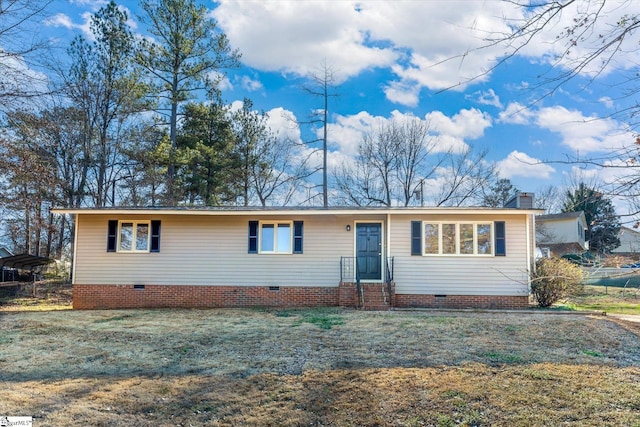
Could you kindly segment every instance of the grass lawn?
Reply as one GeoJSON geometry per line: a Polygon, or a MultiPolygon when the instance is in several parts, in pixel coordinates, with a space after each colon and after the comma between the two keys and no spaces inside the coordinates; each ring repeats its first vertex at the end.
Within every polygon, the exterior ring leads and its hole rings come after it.
{"type": "Polygon", "coordinates": [[[562,302],[559,306],[574,310],[591,310],[609,313],[640,315],[640,289],[637,287],[627,288],[612,286],[606,286],[585,285],[580,295],[568,298],[562,302]]]}
{"type": "Polygon", "coordinates": [[[363,312],[333,308],[298,310],[261,309],[62,311],[26,311],[30,304],[0,305],[0,416],[34,416],[34,426],[473,426],[640,426],[640,326],[599,316],[534,312],[500,313],[420,311],[363,312]]]}

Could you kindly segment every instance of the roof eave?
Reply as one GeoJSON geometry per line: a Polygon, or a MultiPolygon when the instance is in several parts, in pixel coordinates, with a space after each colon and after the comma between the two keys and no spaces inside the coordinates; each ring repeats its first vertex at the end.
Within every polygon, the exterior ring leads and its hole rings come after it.
{"type": "Polygon", "coordinates": [[[339,215],[346,216],[391,214],[396,215],[458,214],[491,215],[501,214],[506,215],[540,214],[543,210],[536,209],[494,208],[463,207],[395,207],[390,208],[328,208],[306,209],[293,208],[263,209],[224,209],[182,208],[178,209],[168,208],[77,208],[73,209],[57,208],[50,210],[56,214],[94,215],[186,215],[209,216],[245,216],[266,215],[281,216],[304,215],[339,215]]]}

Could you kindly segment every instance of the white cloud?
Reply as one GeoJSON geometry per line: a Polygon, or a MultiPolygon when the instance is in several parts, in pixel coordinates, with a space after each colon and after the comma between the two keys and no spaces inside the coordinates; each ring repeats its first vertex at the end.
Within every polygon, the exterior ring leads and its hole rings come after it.
{"type": "Polygon", "coordinates": [[[229,79],[229,78],[225,76],[219,80],[218,81],[217,88],[222,91],[229,90],[233,90],[233,85],[229,79]]]}
{"type": "Polygon", "coordinates": [[[49,77],[45,74],[30,67],[23,57],[17,56],[5,55],[0,63],[0,94],[5,97],[4,102],[11,104],[15,108],[33,108],[36,104],[45,99],[35,95],[47,93],[48,89],[49,77]],[[29,95],[33,96],[20,96],[20,94],[29,95]]]}
{"type": "Polygon", "coordinates": [[[407,82],[394,81],[389,83],[384,89],[386,97],[392,102],[410,107],[414,107],[418,105],[419,99],[420,85],[414,84],[407,82]]]}
{"type": "Polygon", "coordinates": [[[241,100],[234,100],[229,106],[229,110],[231,113],[236,112],[242,109],[243,108],[244,102],[241,100]]]}
{"type": "Polygon", "coordinates": [[[295,142],[300,142],[301,140],[299,127],[294,113],[281,107],[273,108],[267,112],[268,116],[267,124],[272,131],[276,132],[280,138],[287,138],[295,142]]]}
{"type": "MultiPolygon", "coordinates": [[[[624,69],[635,69],[640,57],[640,53],[637,48],[638,38],[633,33],[627,34],[625,38],[614,43],[612,48],[605,49],[599,58],[606,58],[615,51],[611,61],[606,64],[598,59],[577,70],[577,65],[582,58],[592,55],[595,50],[603,48],[604,44],[608,43],[607,36],[622,28],[619,23],[640,14],[640,2],[632,1],[620,1],[590,2],[580,1],[564,4],[561,13],[555,14],[543,31],[539,32],[530,42],[519,51],[520,55],[529,57],[532,61],[546,63],[552,66],[561,66],[567,69],[575,69],[582,75],[594,76],[599,75],[604,76],[613,71],[624,69]],[[567,38],[567,30],[577,26],[575,33],[567,38]],[[587,27],[583,21],[576,18],[577,16],[588,17],[587,27]],[[578,39],[576,43],[570,43],[574,38],[578,39]],[[600,69],[604,63],[604,68],[600,74],[600,69]]],[[[536,10],[529,10],[530,15],[536,14],[536,10]]],[[[543,7],[548,7],[548,3],[542,2],[543,7]]]]}
{"type": "Polygon", "coordinates": [[[246,76],[242,76],[239,80],[242,87],[246,90],[250,92],[254,92],[263,89],[263,85],[262,84],[259,80],[255,80],[250,77],[245,75],[246,76]]]}
{"type": "Polygon", "coordinates": [[[504,159],[498,162],[497,165],[500,177],[510,179],[517,176],[521,177],[541,179],[549,179],[555,170],[554,168],[547,164],[542,163],[539,159],[536,159],[524,153],[514,150],[504,159]]]}
{"type": "Polygon", "coordinates": [[[556,106],[539,109],[536,121],[539,127],[561,134],[563,144],[572,149],[574,153],[583,154],[615,150],[627,145],[632,140],[632,136],[623,124],[611,119],[604,119],[593,116],[584,116],[580,111],[567,109],[561,106],[556,106]]]}
{"type": "MultiPolygon", "coordinates": [[[[83,0],[74,2],[81,6],[92,5],[92,11],[86,11],[81,14],[82,22],[78,23],[74,22],[71,17],[63,13],[58,13],[43,20],[45,26],[66,28],[68,30],[80,30],[87,39],[91,40],[95,40],[90,27],[93,14],[109,2],[105,1],[81,1],[83,0]]],[[[132,19],[132,15],[130,11],[127,7],[118,4],[118,8],[126,13],[128,18],[127,23],[131,30],[136,30],[138,26],[137,22],[132,19]]]]}
{"type": "Polygon", "coordinates": [[[227,0],[221,0],[212,13],[220,26],[230,39],[232,45],[243,53],[243,62],[252,67],[267,71],[281,71],[304,75],[315,72],[322,61],[334,69],[334,75],[337,84],[369,67],[390,66],[396,59],[398,54],[388,47],[371,46],[367,42],[367,28],[362,26],[362,19],[355,2],[345,1],[336,2],[330,1],[301,2],[295,1],[273,1],[249,0],[240,2],[227,0]]]}
{"type": "Polygon", "coordinates": [[[396,110],[391,113],[389,117],[374,116],[364,110],[356,115],[345,116],[337,115],[328,127],[329,145],[347,156],[355,156],[365,134],[373,132],[392,121],[415,120],[424,120],[428,123],[432,140],[435,144],[434,153],[451,151],[456,152],[465,152],[469,147],[466,141],[481,137],[487,127],[491,126],[491,120],[489,116],[476,109],[462,110],[450,118],[438,110],[428,114],[422,119],[418,118],[410,114],[404,114],[396,110]]]}
{"type": "Polygon", "coordinates": [[[207,79],[215,84],[218,89],[223,91],[226,90],[233,90],[234,86],[233,84],[226,75],[217,71],[210,71],[206,76],[207,79]]]}
{"type": "Polygon", "coordinates": [[[52,16],[44,20],[43,23],[45,26],[60,27],[70,30],[80,30],[87,39],[93,41],[95,39],[91,31],[90,25],[92,14],[91,12],[84,12],[82,15],[83,23],[75,23],[68,15],[61,13],[52,16]]]}
{"type": "Polygon", "coordinates": [[[311,2],[246,0],[241,2],[230,0],[220,0],[212,14],[233,45],[243,53],[243,63],[260,70],[289,72],[305,75],[314,70],[323,60],[335,70],[338,83],[365,70],[378,67],[390,68],[398,78],[387,83],[385,91],[390,100],[405,105],[414,105],[421,88],[440,89],[451,87],[463,89],[471,78],[481,81],[487,80],[488,75],[477,77],[494,63],[494,58],[503,53],[499,48],[479,49],[490,32],[507,32],[508,28],[503,17],[521,17],[522,10],[507,2],[484,2],[448,1],[445,8],[441,2],[401,2],[315,1],[311,2]]]}
{"type": "Polygon", "coordinates": [[[483,105],[489,105],[494,106],[498,108],[502,108],[503,106],[498,96],[492,88],[487,91],[477,91],[470,95],[465,96],[466,99],[469,99],[483,105]]]}
{"type": "Polygon", "coordinates": [[[71,4],[74,4],[80,6],[91,6],[94,10],[98,10],[101,7],[107,4],[109,2],[106,0],[69,0],[71,4]]]}
{"type": "Polygon", "coordinates": [[[74,29],[79,28],[79,25],[75,24],[68,15],[61,13],[52,16],[45,19],[42,23],[46,26],[61,27],[68,29],[74,29]]]}
{"type": "Polygon", "coordinates": [[[518,124],[524,125],[529,124],[534,116],[535,118],[535,113],[527,107],[517,102],[513,102],[508,104],[507,108],[503,111],[499,113],[499,120],[501,123],[518,124]]]}
{"type": "Polygon", "coordinates": [[[487,81],[488,75],[478,76],[494,63],[494,58],[503,53],[499,47],[483,49],[477,49],[485,44],[486,37],[491,33],[509,32],[503,17],[520,17],[522,11],[509,2],[485,2],[449,1],[445,4],[441,2],[368,2],[363,7],[363,15],[372,37],[377,40],[390,40],[397,48],[409,51],[409,59],[394,69],[401,81],[415,81],[433,90],[445,89],[451,87],[462,89],[467,86],[469,79],[478,78],[474,81],[487,81]]]}
{"type": "Polygon", "coordinates": [[[450,118],[439,111],[435,111],[425,115],[425,119],[429,122],[432,133],[438,137],[438,151],[444,152],[450,150],[457,152],[465,151],[468,147],[467,140],[480,138],[484,135],[484,130],[492,125],[490,116],[476,109],[464,109],[450,118]]]}
{"type": "Polygon", "coordinates": [[[604,96],[600,98],[599,97],[598,101],[605,105],[608,108],[613,108],[614,104],[613,100],[609,97],[608,96],[604,96]]]}
{"type": "Polygon", "coordinates": [[[334,123],[330,123],[328,127],[328,133],[329,143],[345,155],[350,156],[354,156],[358,153],[358,148],[363,139],[363,135],[374,130],[388,119],[378,116],[373,116],[363,110],[362,112],[349,116],[336,116],[334,123]]]}

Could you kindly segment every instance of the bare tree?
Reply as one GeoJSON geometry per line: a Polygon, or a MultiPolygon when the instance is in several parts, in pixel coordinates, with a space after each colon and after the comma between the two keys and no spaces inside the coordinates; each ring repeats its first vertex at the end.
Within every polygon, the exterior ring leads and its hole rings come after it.
{"type": "Polygon", "coordinates": [[[140,77],[133,65],[131,58],[134,50],[134,37],[127,24],[128,16],[114,2],[110,2],[91,18],[91,31],[95,38],[94,42],[90,42],[80,35],[73,41],[69,50],[73,62],[69,72],[62,73],[66,83],[67,93],[83,115],[85,129],[82,144],[84,148],[83,157],[85,161],[83,177],[86,179],[81,187],[91,194],[95,206],[105,206],[107,202],[116,203],[114,194],[120,168],[123,141],[122,136],[125,132],[127,121],[133,114],[147,108],[143,98],[145,88],[140,81],[140,77]]]}
{"type": "Polygon", "coordinates": [[[400,125],[402,139],[397,161],[397,176],[401,191],[401,202],[405,207],[410,204],[414,195],[419,191],[422,199],[424,190],[424,181],[434,176],[445,157],[434,155],[437,147],[437,138],[430,135],[430,123],[413,117],[400,125]]]}
{"type": "MultiPolygon", "coordinates": [[[[10,217],[5,219],[8,223],[15,248],[19,251],[37,255],[50,255],[42,251],[43,235],[50,241],[53,230],[49,221],[48,209],[57,201],[55,191],[57,184],[55,162],[50,145],[51,141],[41,138],[40,128],[32,126],[35,122],[19,113],[9,113],[8,120],[12,133],[0,139],[0,200],[10,213],[10,217]]],[[[44,248],[51,249],[48,243],[44,248]]]]}
{"type": "Polygon", "coordinates": [[[545,210],[547,214],[556,213],[560,211],[561,205],[560,201],[561,199],[561,193],[558,187],[554,185],[549,185],[538,189],[535,193],[535,200],[536,208],[543,209],[545,210]]]}
{"type": "Polygon", "coordinates": [[[237,166],[232,174],[239,187],[239,196],[243,199],[243,203],[246,207],[256,200],[263,206],[276,203],[280,205],[287,205],[297,189],[297,183],[314,173],[308,166],[309,157],[298,152],[300,145],[288,138],[279,138],[269,127],[267,123],[268,117],[266,113],[253,110],[253,103],[245,98],[242,108],[233,114],[231,124],[235,137],[235,149],[233,154],[237,160],[237,166]]]}
{"type": "MultiPolygon", "coordinates": [[[[509,4],[522,11],[521,18],[508,20],[509,33],[491,33],[479,50],[500,47],[504,53],[493,65],[469,80],[473,80],[491,73],[515,56],[523,54],[529,45],[544,45],[549,47],[551,60],[547,70],[539,75],[537,83],[529,87],[538,91],[531,104],[551,95],[577,77],[585,79],[583,87],[588,88],[597,83],[599,78],[613,69],[628,71],[614,86],[607,86],[607,90],[616,92],[616,100],[621,106],[609,116],[621,118],[626,122],[621,132],[634,132],[640,125],[637,120],[640,106],[636,99],[640,89],[636,63],[626,57],[629,52],[637,52],[637,37],[640,26],[640,15],[634,7],[637,3],[633,1],[603,0],[555,0],[536,2],[525,0],[509,0],[509,4]]],[[[620,197],[628,200],[633,215],[640,212],[640,137],[635,137],[623,146],[598,156],[587,157],[569,154],[566,158],[549,160],[545,163],[577,164],[582,166],[608,169],[615,177],[608,181],[604,190],[610,197],[620,197]]],[[[463,60],[468,52],[459,54],[458,59],[463,60]]]]}
{"type": "Polygon", "coordinates": [[[260,161],[252,166],[251,177],[257,198],[262,206],[269,204],[288,205],[297,190],[297,185],[312,174],[312,170],[308,166],[309,157],[296,155],[299,147],[297,143],[287,138],[279,138],[275,136],[261,140],[257,148],[260,161]]]}
{"type": "Polygon", "coordinates": [[[414,193],[422,187],[421,183],[434,176],[447,155],[436,153],[436,141],[429,133],[429,123],[415,118],[410,118],[404,121],[393,121],[387,124],[382,124],[376,130],[364,135],[354,162],[343,163],[336,172],[335,181],[344,203],[363,205],[379,205],[390,206],[396,204],[407,206],[412,203],[414,193]]]}
{"type": "Polygon", "coordinates": [[[496,174],[495,165],[486,160],[487,149],[476,153],[472,147],[468,147],[464,152],[460,153],[449,152],[438,173],[440,185],[432,197],[434,206],[462,206],[471,203],[476,203],[482,198],[484,190],[496,174]]]}
{"type": "Polygon", "coordinates": [[[0,1],[0,106],[4,111],[24,105],[26,100],[40,95],[47,90],[48,79],[45,74],[34,69],[39,65],[35,61],[40,55],[36,56],[35,54],[47,48],[48,44],[37,35],[37,20],[41,19],[44,13],[53,0],[12,0],[8,1],[0,1]]]}

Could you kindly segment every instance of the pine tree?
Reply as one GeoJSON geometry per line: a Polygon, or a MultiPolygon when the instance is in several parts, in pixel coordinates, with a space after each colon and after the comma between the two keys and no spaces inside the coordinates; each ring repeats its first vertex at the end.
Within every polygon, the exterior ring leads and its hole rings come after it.
{"type": "Polygon", "coordinates": [[[589,239],[591,251],[601,253],[609,253],[620,245],[620,241],[618,235],[620,228],[620,222],[611,200],[607,198],[600,192],[593,188],[588,187],[585,183],[581,182],[576,189],[567,191],[562,212],[576,212],[583,211],[588,225],[588,231],[587,235],[589,239]]]}

